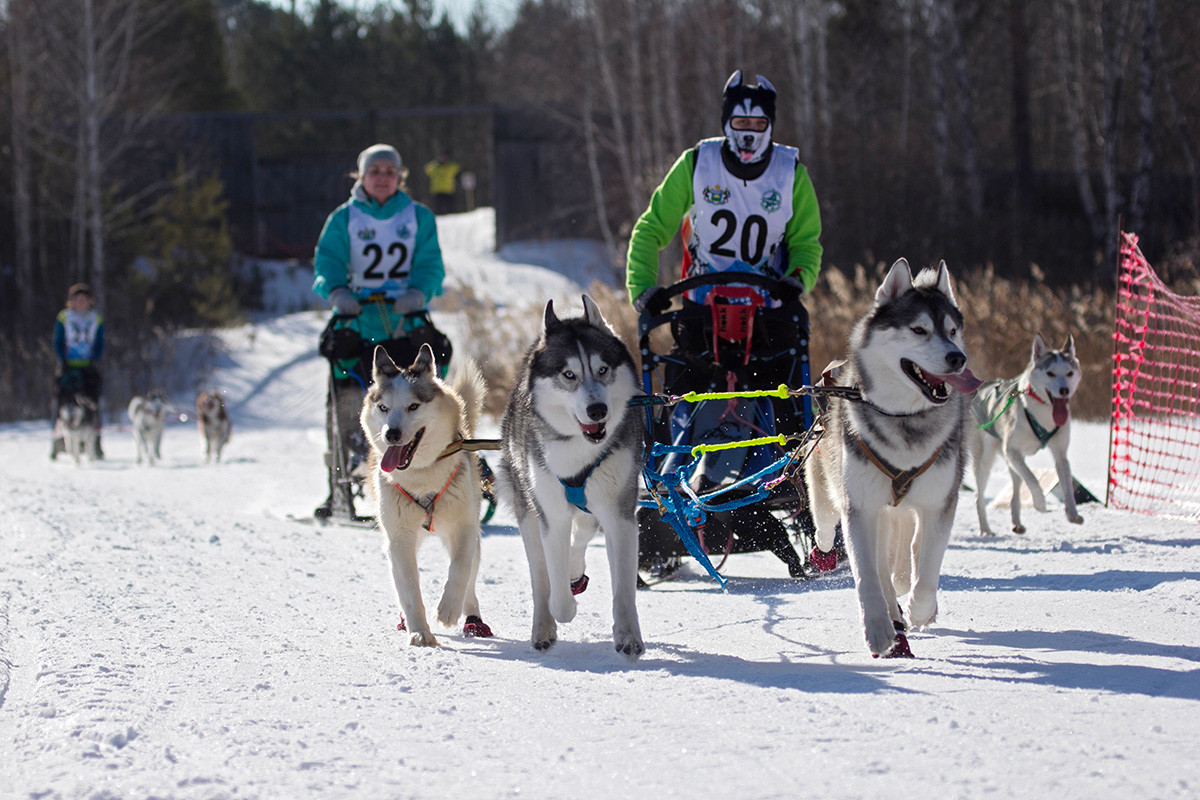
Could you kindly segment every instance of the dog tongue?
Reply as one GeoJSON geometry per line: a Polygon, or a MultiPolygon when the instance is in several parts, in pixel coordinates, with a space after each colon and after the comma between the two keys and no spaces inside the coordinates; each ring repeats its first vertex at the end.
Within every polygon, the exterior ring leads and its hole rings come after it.
{"type": "Polygon", "coordinates": [[[588,424],[580,423],[581,430],[586,434],[595,435],[599,434],[603,427],[603,423],[596,423],[588,424]]]}
{"type": "Polygon", "coordinates": [[[380,468],[384,473],[389,473],[395,469],[401,460],[404,450],[404,448],[398,445],[393,445],[388,447],[381,458],[380,468]]]}
{"type": "Polygon", "coordinates": [[[1064,398],[1051,399],[1053,419],[1056,426],[1062,426],[1067,423],[1069,414],[1068,400],[1064,398]]]}
{"type": "Polygon", "coordinates": [[[951,387],[964,394],[972,394],[981,385],[981,381],[974,375],[969,368],[964,368],[961,372],[953,374],[930,376],[938,380],[948,383],[951,387]]]}

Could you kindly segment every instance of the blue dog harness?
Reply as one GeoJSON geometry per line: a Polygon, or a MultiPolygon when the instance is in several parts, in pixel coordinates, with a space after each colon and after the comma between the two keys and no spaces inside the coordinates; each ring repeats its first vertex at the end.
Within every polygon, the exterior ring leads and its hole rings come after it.
{"type": "Polygon", "coordinates": [[[607,457],[611,451],[611,447],[602,453],[599,458],[588,467],[576,475],[568,479],[558,478],[564,488],[568,502],[587,513],[591,513],[586,506],[586,497],[585,488],[586,482],[594,471],[607,457]]]}

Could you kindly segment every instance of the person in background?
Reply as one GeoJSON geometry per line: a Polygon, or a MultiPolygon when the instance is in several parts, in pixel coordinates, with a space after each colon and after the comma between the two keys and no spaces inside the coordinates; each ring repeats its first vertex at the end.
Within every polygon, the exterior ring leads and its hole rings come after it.
{"type": "MultiPolygon", "coordinates": [[[[370,356],[375,345],[405,338],[416,327],[426,324],[410,315],[427,309],[429,301],[442,293],[445,271],[433,212],[409,197],[404,187],[407,173],[397,149],[387,144],[375,144],[360,152],[350,197],[328,216],[315,249],[313,292],[329,301],[335,316],[349,319],[362,342],[363,359],[370,356]]],[[[334,367],[334,388],[339,427],[347,439],[356,435],[365,384],[371,375],[369,366],[354,365],[358,358],[334,367]]],[[[329,516],[329,501],[315,511],[317,516],[329,516]]]]}
{"type": "Polygon", "coordinates": [[[425,165],[424,170],[429,179],[433,211],[439,215],[453,213],[457,210],[456,201],[456,181],[461,169],[460,165],[448,159],[447,155],[439,154],[436,158],[425,165]]]}
{"type": "MultiPolygon", "coordinates": [[[[760,74],[754,86],[743,83],[741,70],[734,71],[724,87],[721,120],[724,136],[705,139],[678,157],[633,228],[628,249],[626,283],[632,304],[640,312],[648,307],[655,312],[658,287],[658,254],[681,228],[685,249],[683,276],[734,270],[759,272],[782,280],[800,293],[811,291],[816,281],[822,256],[820,213],[812,181],[795,148],[772,142],[777,97],[773,85],[760,74]]],[[[704,297],[697,295],[688,298],[701,303],[704,297]]]]}
{"type": "MultiPolygon", "coordinates": [[[[59,406],[72,394],[80,393],[99,404],[102,388],[102,380],[99,368],[105,345],[105,331],[103,318],[95,309],[95,298],[89,285],[84,283],[76,283],[69,288],[65,307],[56,316],[53,337],[53,348],[57,359],[56,386],[53,402],[52,420],[57,418],[59,406]]],[[[65,441],[60,437],[54,437],[50,459],[65,451],[65,441]]],[[[97,438],[97,454],[103,457],[97,438]]]]}

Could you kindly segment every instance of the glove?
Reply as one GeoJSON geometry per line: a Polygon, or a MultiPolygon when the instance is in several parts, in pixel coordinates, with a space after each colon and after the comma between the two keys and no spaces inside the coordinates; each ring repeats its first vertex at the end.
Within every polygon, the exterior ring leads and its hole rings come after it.
{"type": "Polygon", "coordinates": [[[393,303],[393,310],[398,314],[406,314],[416,312],[421,310],[425,307],[427,300],[425,294],[416,288],[411,288],[396,298],[393,303]]]}
{"type": "Polygon", "coordinates": [[[658,286],[652,286],[646,290],[633,300],[633,306],[640,314],[645,312],[653,314],[663,311],[666,307],[669,299],[662,295],[662,287],[658,286]]]}
{"type": "Polygon", "coordinates": [[[778,299],[788,302],[797,302],[805,293],[805,288],[803,283],[798,277],[791,275],[787,275],[779,280],[781,289],[778,293],[781,297],[778,299]]]}
{"type": "Polygon", "coordinates": [[[329,293],[329,300],[332,307],[337,314],[349,316],[357,316],[361,311],[361,305],[350,290],[346,287],[337,287],[329,293]]]}

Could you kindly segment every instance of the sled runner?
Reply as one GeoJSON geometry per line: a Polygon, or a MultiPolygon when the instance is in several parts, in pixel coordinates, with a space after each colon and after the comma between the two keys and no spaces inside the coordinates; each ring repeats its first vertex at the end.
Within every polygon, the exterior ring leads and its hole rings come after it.
{"type": "MultiPolygon", "coordinates": [[[[454,351],[449,339],[435,327],[427,310],[422,310],[405,315],[404,335],[378,342],[366,340],[360,335],[357,324],[358,316],[334,314],[319,339],[319,354],[329,362],[330,370],[326,397],[327,467],[329,494],[328,499],[313,512],[318,520],[370,524],[374,518],[359,513],[359,507],[364,501],[363,480],[366,476],[368,446],[358,421],[363,399],[371,381],[374,347],[382,345],[396,364],[407,366],[413,362],[423,344],[430,344],[440,372],[444,375],[454,351]]],[[[480,462],[484,495],[483,522],[488,521],[494,513],[496,504],[492,471],[481,457],[480,462]]],[[[387,302],[386,298],[372,296],[364,305],[364,313],[369,313],[370,302],[387,302]]]]}
{"type": "Polygon", "coordinates": [[[792,445],[813,428],[812,397],[776,391],[772,397],[754,396],[755,392],[809,384],[808,316],[795,287],[758,273],[729,271],[690,277],[663,289],[638,320],[644,392],[657,397],[718,394],[719,398],[672,404],[647,403],[648,458],[638,516],[640,535],[639,565],[644,581],[660,579],[680,566],[682,556],[695,555],[687,543],[720,562],[709,571],[715,573],[730,554],[769,550],[786,564],[791,577],[804,578],[816,573],[796,552],[811,552],[813,529],[797,453],[792,445]],[[687,510],[678,513],[661,501],[672,483],[687,510]],[[702,303],[687,298],[703,295],[702,303]]]}

